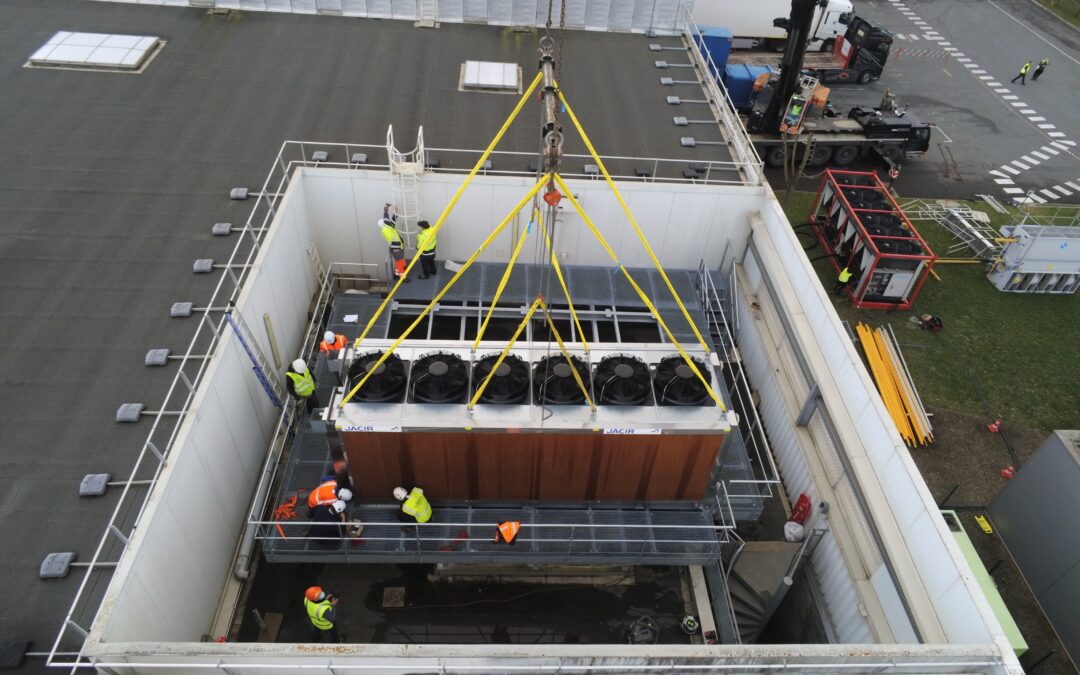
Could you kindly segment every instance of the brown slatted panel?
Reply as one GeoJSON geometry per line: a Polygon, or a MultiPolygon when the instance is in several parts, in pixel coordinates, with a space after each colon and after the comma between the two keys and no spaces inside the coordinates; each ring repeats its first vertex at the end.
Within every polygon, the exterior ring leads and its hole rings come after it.
{"type": "Polygon", "coordinates": [[[720,448],[726,437],[718,435],[699,436],[699,442],[694,456],[686,463],[683,482],[679,489],[677,499],[684,500],[698,500],[704,497],[709,487],[710,481],[720,448]]]}
{"type": "Polygon", "coordinates": [[[538,490],[537,499],[546,500],[580,500],[593,499],[595,487],[589,482],[593,465],[597,458],[597,442],[600,437],[596,434],[557,435],[550,434],[539,434],[541,440],[538,467],[538,490]]]}
{"type": "Polygon", "coordinates": [[[426,495],[431,499],[439,500],[444,499],[465,500],[470,498],[470,487],[469,483],[470,467],[468,463],[470,434],[426,432],[422,433],[403,433],[415,476],[416,485],[424,489],[426,495]]]}
{"type": "Polygon", "coordinates": [[[643,473],[648,468],[650,457],[655,450],[659,436],[634,436],[604,435],[600,444],[601,457],[596,490],[595,499],[606,500],[632,500],[644,498],[640,490],[643,473]]]}
{"type": "Polygon", "coordinates": [[[393,488],[404,483],[412,482],[411,470],[404,464],[405,455],[402,445],[402,434],[390,433],[361,433],[354,432],[341,434],[347,456],[356,497],[363,500],[384,501],[392,499],[393,488]]]}
{"type": "Polygon", "coordinates": [[[534,491],[535,476],[541,440],[540,434],[511,434],[477,433],[470,435],[476,463],[477,493],[479,499],[502,499],[506,500],[537,499],[538,495],[534,491]]]}

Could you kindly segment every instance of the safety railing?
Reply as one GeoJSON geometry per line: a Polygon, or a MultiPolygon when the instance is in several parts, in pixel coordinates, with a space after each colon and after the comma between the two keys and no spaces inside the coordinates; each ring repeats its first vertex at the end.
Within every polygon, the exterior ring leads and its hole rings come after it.
{"type": "MultiPolygon", "coordinates": [[[[178,362],[179,366],[153,419],[151,427],[126,480],[54,641],[46,661],[49,666],[71,667],[72,672],[88,665],[82,655],[89,634],[88,622],[93,622],[99,602],[89,590],[100,572],[115,569],[144,513],[149,496],[154,488],[188,414],[197,389],[225,332],[231,330],[223,315],[215,318],[224,309],[232,311],[267,233],[290,178],[290,168],[278,160],[267,174],[243,227],[235,230],[239,235],[207,304],[200,317],[194,333],[178,362]],[[78,653],[73,662],[68,660],[72,652],[78,653]],[[148,480],[144,475],[148,470],[152,474],[148,480]],[[65,662],[56,661],[62,654],[65,662]]],[[[278,155],[280,161],[284,144],[278,155]]]]}
{"type": "MultiPolygon", "coordinates": [[[[668,183],[710,185],[761,185],[760,160],[753,153],[749,159],[708,160],[644,157],[617,155],[600,155],[614,179],[623,182],[668,183]],[[685,178],[682,172],[691,164],[699,167],[696,178],[685,178]]],[[[296,166],[359,169],[389,170],[390,164],[385,145],[312,141],[286,141],[277,160],[284,171],[296,166]],[[328,153],[328,159],[316,161],[311,155],[320,151],[328,153]],[[357,155],[364,155],[362,162],[352,160],[357,155]]],[[[445,148],[426,146],[427,171],[434,174],[467,174],[483,151],[463,148],[445,148]]],[[[491,153],[491,168],[479,171],[483,175],[536,177],[536,171],[529,168],[537,162],[537,152],[496,150],[491,153]],[[522,168],[507,168],[516,165],[522,168]]],[[[604,180],[598,173],[586,173],[585,164],[594,164],[591,155],[567,153],[563,155],[560,173],[564,178],[604,180]]],[[[731,131],[743,131],[742,126],[738,126],[731,131]]]]}
{"type": "Polygon", "coordinates": [[[722,74],[702,38],[702,32],[696,23],[688,6],[684,1],[679,9],[682,34],[686,48],[700,78],[711,107],[718,118],[720,125],[724,131],[728,146],[739,165],[743,167],[747,174],[747,182],[757,185],[763,184],[765,180],[762,163],[727,91],[722,82],[722,74]]]}
{"type": "Polygon", "coordinates": [[[699,266],[699,299],[711,332],[720,339],[715,339],[717,349],[723,352],[722,365],[728,378],[728,393],[734,409],[740,415],[739,431],[754,461],[754,467],[759,476],[754,479],[733,479],[726,481],[731,487],[740,486],[729,498],[734,500],[747,499],[770,498],[774,495],[773,489],[780,483],[779,473],[752,395],[752,391],[737,351],[736,341],[718,290],[706,265],[703,261],[699,266]]]}

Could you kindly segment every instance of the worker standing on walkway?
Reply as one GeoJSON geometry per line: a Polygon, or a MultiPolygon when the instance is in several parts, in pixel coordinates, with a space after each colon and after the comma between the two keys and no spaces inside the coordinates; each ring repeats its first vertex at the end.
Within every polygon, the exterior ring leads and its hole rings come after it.
{"type": "Polygon", "coordinates": [[[1049,58],[1042,58],[1039,62],[1032,76],[1033,82],[1038,80],[1045,70],[1049,63],[1049,58]]]}
{"type": "Polygon", "coordinates": [[[1029,61],[1022,66],[1017,76],[1013,78],[1010,82],[1013,83],[1017,80],[1021,80],[1021,85],[1026,85],[1026,74],[1030,71],[1032,63],[1029,61]]]}
{"type": "Polygon", "coordinates": [[[319,345],[321,353],[329,353],[339,351],[346,347],[346,337],[340,334],[336,334],[332,331],[326,331],[324,334],[324,339],[319,345]]]}
{"type": "Polygon", "coordinates": [[[417,223],[420,230],[417,240],[417,251],[420,256],[421,266],[421,280],[436,275],[437,268],[435,263],[436,249],[436,234],[427,221],[422,220],[417,223]]]}
{"type": "Polygon", "coordinates": [[[397,213],[390,215],[391,204],[385,203],[382,217],[377,224],[381,235],[389,247],[389,254],[393,261],[395,279],[403,276],[406,266],[404,255],[404,245],[400,235],[396,228],[397,213]]]}
{"type": "Polygon", "coordinates": [[[320,586],[312,586],[305,590],[304,605],[313,628],[313,638],[315,642],[322,642],[341,643],[343,640],[337,629],[336,606],[339,602],[338,598],[330,594],[325,593],[320,586]]]}
{"type": "Polygon", "coordinates": [[[316,393],[316,388],[314,379],[304,359],[297,359],[292,362],[290,369],[286,372],[287,388],[290,394],[298,401],[306,401],[307,411],[311,412],[320,406],[316,393]]]}
{"type": "Polygon", "coordinates": [[[834,288],[834,294],[837,296],[841,296],[850,283],[852,277],[852,273],[846,265],[841,271],[838,276],[837,282],[834,288]]]}
{"type": "Polygon", "coordinates": [[[401,487],[396,487],[393,492],[395,498],[403,502],[399,514],[399,519],[407,521],[414,518],[417,523],[426,523],[432,518],[432,507],[426,498],[422,489],[415,487],[410,492],[401,487]]]}

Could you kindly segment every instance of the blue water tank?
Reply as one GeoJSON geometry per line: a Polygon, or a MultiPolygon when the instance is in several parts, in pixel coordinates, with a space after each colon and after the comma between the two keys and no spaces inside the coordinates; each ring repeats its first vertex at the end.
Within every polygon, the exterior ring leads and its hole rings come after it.
{"type": "Polygon", "coordinates": [[[703,44],[708,51],[719,72],[722,73],[727,63],[732,41],[732,34],[730,30],[720,27],[700,27],[700,34],[695,36],[695,40],[700,48],[703,44]]]}
{"type": "Polygon", "coordinates": [[[753,84],[762,73],[769,73],[773,69],[768,65],[728,64],[724,70],[724,84],[737,110],[744,113],[750,109],[753,92],[753,84]]]}

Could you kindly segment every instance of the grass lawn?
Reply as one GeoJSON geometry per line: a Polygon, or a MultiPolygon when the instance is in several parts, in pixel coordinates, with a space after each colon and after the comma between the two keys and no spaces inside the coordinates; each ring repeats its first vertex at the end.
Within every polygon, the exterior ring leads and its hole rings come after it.
{"type": "MultiPolygon", "coordinates": [[[[982,264],[941,264],[935,267],[941,281],[928,277],[912,311],[856,310],[846,301],[834,301],[841,318],[875,326],[890,323],[895,330],[924,403],[991,419],[1002,417],[1008,421],[1043,430],[1080,428],[1080,295],[1056,296],[1001,293],[988,282],[982,264]],[[945,329],[936,335],[917,328],[909,320],[909,316],[928,313],[941,317],[945,329]]],[[[956,240],[933,221],[915,221],[916,228],[939,257],[948,257],[946,252],[956,240]]],[[[784,207],[793,226],[806,223],[815,194],[797,191],[784,207]]],[[[831,291],[836,275],[826,258],[813,262],[826,289],[831,291]]],[[[992,212],[980,202],[970,202],[971,207],[989,212],[996,227],[1020,220],[992,212]]],[[[811,259],[824,254],[819,244],[807,254],[811,259]]],[[[957,257],[970,255],[964,250],[957,257]]]]}
{"type": "Polygon", "coordinates": [[[1074,26],[1080,29],[1080,1],[1076,0],[1036,0],[1038,3],[1074,26]]]}

